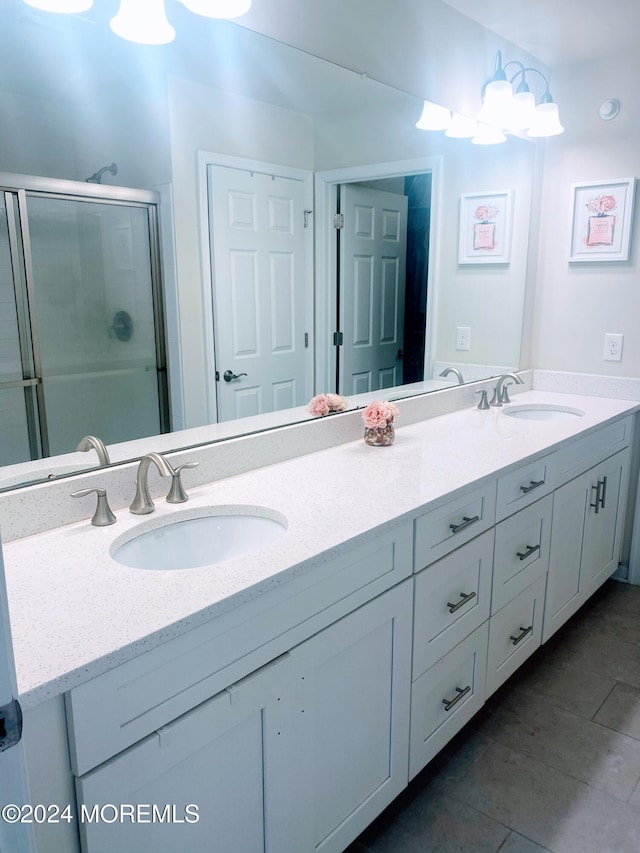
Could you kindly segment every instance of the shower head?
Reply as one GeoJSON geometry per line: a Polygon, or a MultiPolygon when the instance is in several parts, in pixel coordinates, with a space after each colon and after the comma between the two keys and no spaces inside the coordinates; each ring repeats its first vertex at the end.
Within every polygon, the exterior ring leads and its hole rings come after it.
{"type": "Polygon", "coordinates": [[[89,177],[85,179],[86,182],[90,182],[100,184],[102,180],[102,176],[105,172],[109,172],[115,176],[118,170],[116,162],[115,162],[108,166],[103,167],[89,177]]]}

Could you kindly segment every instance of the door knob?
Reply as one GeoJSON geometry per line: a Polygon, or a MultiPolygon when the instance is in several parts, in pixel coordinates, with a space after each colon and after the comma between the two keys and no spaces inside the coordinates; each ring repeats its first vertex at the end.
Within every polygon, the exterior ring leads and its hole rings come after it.
{"type": "Polygon", "coordinates": [[[247,374],[245,373],[234,374],[231,370],[226,370],[223,375],[224,382],[230,382],[243,376],[247,376],[247,374]]]}
{"type": "Polygon", "coordinates": [[[404,357],[404,351],[401,349],[400,348],[397,352],[396,357],[398,359],[403,359],[404,357]]]}

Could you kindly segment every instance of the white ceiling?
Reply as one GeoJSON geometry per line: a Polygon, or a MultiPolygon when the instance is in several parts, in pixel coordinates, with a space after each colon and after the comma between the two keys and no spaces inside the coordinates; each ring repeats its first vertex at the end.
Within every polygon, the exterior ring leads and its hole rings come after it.
{"type": "Polygon", "coordinates": [[[637,53],[640,30],[640,4],[639,0],[529,0],[444,0],[448,5],[533,55],[550,68],[577,62],[637,53]]]}

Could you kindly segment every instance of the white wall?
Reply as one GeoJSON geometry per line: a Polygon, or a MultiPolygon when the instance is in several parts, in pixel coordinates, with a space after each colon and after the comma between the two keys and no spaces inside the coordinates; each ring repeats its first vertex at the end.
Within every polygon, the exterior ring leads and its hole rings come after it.
{"type": "Polygon", "coordinates": [[[561,107],[561,119],[566,129],[564,135],[547,140],[542,190],[532,349],[532,363],[539,368],[629,377],[640,377],[640,335],[637,330],[640,307],[639,264],[640,211],[636,211],[629,262],[569,264],[570,187],[572,183],[640,176],[640,116],[637,109],[637,83],[640,72],[640,61],[637,55],[560,69],[554,73],[553,94],[561,107]],[[625,337],[622,362],[603,361],[604,336],[606,332],[624,333],[625,337]],[[610,122],[601,121],[598,112],[601,103],[612,96],[622,103],[620,115],[610,122]]]}

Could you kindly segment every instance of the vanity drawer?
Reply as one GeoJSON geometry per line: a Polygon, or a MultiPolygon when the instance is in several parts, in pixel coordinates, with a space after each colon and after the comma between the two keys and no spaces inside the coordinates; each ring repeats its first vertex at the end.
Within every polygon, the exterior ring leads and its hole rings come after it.
{"type": "Polygon", "coordinates": [[[552,453],[540,459],[519,467],[515,470],[499,478],[497,488],[496,513],[496,520],[499,521],[527,506],[548,494],[555,488],[556,453],[552,453]]]}
{"type": "Polygon", "coordinates": [[[415,576],[415,595],[413,661],[412,679],[416,679],[488,618],[490,609],[492,563],[493,559],[494,531],[490,529],[415,576]]]}
{"type": "Polygon", "coordinates": [[[485,622],[415,682],[412,687],[410,740],[409,779],[413,778],[442,748],[483,705],[485,697],[485,680],[487,657],[488,622],[485,622]]]}
{"type": "Polygon", "coordinates": [[[492,481],[416,519],[415,524],[415,538],[414,571],[418,571],[486,530],[493,525],[495,518],[495,505],[496,483],[492,481]]]}
{"type": "Polygon", "coordinates": [[[548,571],[553,501],[553,495],[548,496],[515,514],[496,526],[491,612],[493,615],[541,575],[548,571]]]}
{"type": "Polygon", "coordinates": [[[542,625],[546,579],[546,574],[538,578],[532,585],[522,592],[489,620],[489,645],[486,680],[486,697],[490,696],[541,644],[542,625]]]}
{"type": "Polygon", "coordinates": [[[73,689],[65,694],[72,769],[75,775],[81,775],[243,678],[412,574],[412,526],[406,523],[336,557],[319,562],[315,569],[267,591],[253,599],[73,689]]]}
{"type": "Polygon", "coordinates": [[[633,424],[633,417],[629,416],[585,436],[575,439],[566,446],[557,450],[558,464],[557,470],[558,476],[557,486],[562,485],[630,444],[632,436],[633,424]]]}

